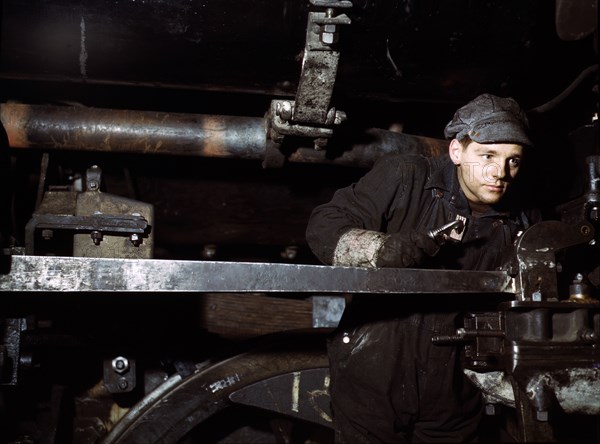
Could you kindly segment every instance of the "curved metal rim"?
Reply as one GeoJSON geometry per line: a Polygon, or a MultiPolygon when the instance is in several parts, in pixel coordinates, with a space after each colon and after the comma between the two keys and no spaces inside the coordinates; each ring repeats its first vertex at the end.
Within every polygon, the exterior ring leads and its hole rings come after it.
{"type": "Polygon", "coordinates": [[[327,356],[323,347],[295,350],[292,344],[283,349],[281,344],[276,347],[247,352],[230,358],[203,369],[184,379],[177,375],[170,378],[149,394],[127,413],[103,440],[103,444],[144,443],[174,443],[206,419],[230,405],[229,395],[240,388],[271,377],[290,372],[328,366],[327,356]]]}

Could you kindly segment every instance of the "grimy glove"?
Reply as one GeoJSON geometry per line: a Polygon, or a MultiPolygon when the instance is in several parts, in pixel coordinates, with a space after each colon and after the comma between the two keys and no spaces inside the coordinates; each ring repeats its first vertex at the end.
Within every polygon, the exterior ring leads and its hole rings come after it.
{"type": "Polygon", "coordinates": [[[382,267],[407,268],[420,265],[426,257],[436,255],[440,248],[437,242],[427,235],[414,230],[408,233],[396,233],[389,235],[383,241],[375,257],[375,267],[382,267]]]}

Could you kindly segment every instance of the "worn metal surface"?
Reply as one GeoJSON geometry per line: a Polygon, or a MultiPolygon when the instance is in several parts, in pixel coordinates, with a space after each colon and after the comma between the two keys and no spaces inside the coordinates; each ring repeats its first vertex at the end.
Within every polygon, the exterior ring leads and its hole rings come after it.
{"type": "Polygon", "coordinates": [[[328,114],[336,76],[340,54],[336,47],[340,26],[350,24],[350,19],[344,14],[334,14],[332,9],[327,12],[310,12],[308,18],[305,48],[300,79],[296,96],[295,106],[291,119],[298,122],[308,122],[319,125],[327,124],[328,114]]]}
{"type": "Polygon", "coordinates": [[[264,150],[265,134],[263,119],[257,118],[156,112],[60,106],[41,106],[17,104],[1,104],[0,116],[8,137],[10,147],[113,152],[124,152],[144,154],[172,154],[217,157],[261,158],[264,150]]]}
{"type": "MultiPolygon", "coordinates": [[[[5,103],[0,105],[0,119],[8,137],[9,147],[17,149],[65,150],[146,154],[155,154],[260,160],[264,159],[266,151],[265,122],[263,118],[167,113],[60,106],[32,105],[5,103]]],[[[367,167],[383,154],[398,152],[434,156],[447,151],[449,142],[439,139],[408,135],[375,128],[370,129],[346,142],[340,142],[326,151],[316,151],[312,148],[300,148],[285,155],[290,162],[303,163],[327,163],[352,166],[367,167]]]]}
{"type": "MultiPolygon", "coordinates": [[[[560,407],[567,413],[572,414],[600,415],[600,369],[588,367],[575,367],[536,373],[530,380],[527,386],[528,392],[533,394],[539,391],[539,386],[543,386],[545,390],[551,391],[560,407]]],[[[503,404],[515,408],[515,398],[511,383],[505,372],[495,371],[483,373],[465,369],[465,373],[476,386],[482,390],[486,402],[503,404]]]]}
{"type": "Polygon", "coordinates": [[[149,259],[153,257],[154,245],[154,212],[153,205],[108,193],[99,192],[100,178],[94,175],[95,182],[94,191],[89,191],[91,182],[88,177],[88,191],[81,192],[67,191],[47,191],[40,205],[25,227],[25,250],[28,255],[40,254],[40,245],[44,252],[59,255],[71,255],[64,251],[64,242],[68,242],[72,247],[72,255],[79,257],[97,257],[149,259]],[[68,233],[72,241],[62,236],[60,241],[52,243],[58,232],[68,233]]]}
{"type": "Polygon", "coordinates": [[[565,248],[589,242],[594,239],[595,231],[593,226],[586,222],[571,224],[555,221],[544,221],[534,225],[523,233],[516,241],[515,255],[516,261],[508,265],[517,276],[516,280],[519,292],[519,301],[558,301],[556,269],[556,252],[565,248]]]}
{"type": "Polygon", "coordinates": [[[325,367],[292,372],[265,379],[242,388],[232,393],[229,398],[235,403],[257,407],[292,417],[323,425],[332,428],[332,417],[330,405],[329,387],[330,383],[329,369],[325,367]]]}
{"type": "Polygon", "coordinates": [[[326,369],[328,365],[327,355],[324,351],[323,338],[312,338],[302,335],[300,349],[294,337],[282,338],[281,343],[273,347],[268,347],[263,350],[252,351],[238,355],[197,371],[186,379],[176,374],[135,405],[102,442],[106,444],[127,443],[147,443],[152,442],[175,443],[195,426],[219,411],[231,405],[230,394],[258,382],[293,372],[302,372],[309,369],[326,369]],[[312,339],[317,339],[316,345],[312,339]]]}
{"type": "Polygon", "coordinates": [[[257,263],[130,259],[24,256],[0,257],[3,263],[0,269],[5,273],[0,275],[0,291],[146,291],[169,292],[186,291],[209,292],[305,292],[328,293],[368,293],[391,294],[395,293],[484,294],[512,293],[512,279],[505,272],[402,269],[374,269],[268,263],[257,263]]]}

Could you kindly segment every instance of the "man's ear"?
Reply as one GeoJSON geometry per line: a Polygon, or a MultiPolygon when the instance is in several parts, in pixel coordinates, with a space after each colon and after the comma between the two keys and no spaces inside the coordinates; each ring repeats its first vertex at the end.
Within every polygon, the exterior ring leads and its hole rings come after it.
{"type": "Polygon", "coordinates": [[[463,148],[459,141],[456,139],[452,139],[449,146],[449,154],[451,159],[455,165],[460,165],[463,148]]]}

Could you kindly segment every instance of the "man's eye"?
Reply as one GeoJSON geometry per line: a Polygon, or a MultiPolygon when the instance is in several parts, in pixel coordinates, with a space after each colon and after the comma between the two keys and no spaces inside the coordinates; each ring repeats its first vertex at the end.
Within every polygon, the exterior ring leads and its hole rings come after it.
{"type": "Polygon", "coordinates": [[[492,157],[492,155],[490,154],[483,154],[482,157],[484,160],[490,160],[492,157]]]}
{"type": "Polygon", "coordinates": [[[516,167],[518,167],[520,164],[520,159],[510,159],[509,161],[511,166],[516,167]]]}

